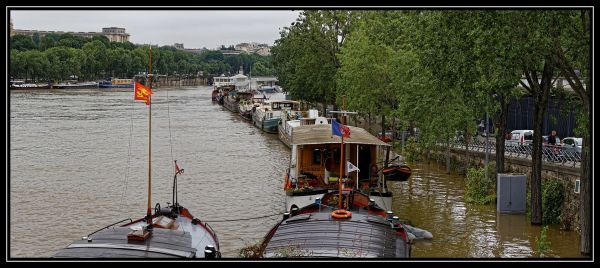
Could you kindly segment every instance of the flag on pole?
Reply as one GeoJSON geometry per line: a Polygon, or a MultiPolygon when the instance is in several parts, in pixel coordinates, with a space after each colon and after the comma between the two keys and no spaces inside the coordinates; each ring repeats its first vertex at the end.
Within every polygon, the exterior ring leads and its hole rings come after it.
{"type": "Polygon", "coordinates": [[[149,88],[137,82],[135,82],[134,99],[137,100],[144,100],[146,104],[146,105],[150,105],[150,95],[153,94],[152,90],[149,88]]]}
{"type": "Polygon", "coordinates": [[[177,163],[178,162],[175,162],[176,174],[180,174],[183,173],[183,169],[181,169],[177,163]]]}
{"type": "Polygon", "coordinates": [[[349,173],[353,171],[357,171],[360,172],[359,168],[353,165],[351,162],[347,161],[347,172],[349,173]]]}
{"type": "Polygon", "coordinates": [[[332,122],[332,135],[336,135],[341,137],[350,138],[350,131],[349,127],[338,123],[337,120],[333,119],[332,122]]]}

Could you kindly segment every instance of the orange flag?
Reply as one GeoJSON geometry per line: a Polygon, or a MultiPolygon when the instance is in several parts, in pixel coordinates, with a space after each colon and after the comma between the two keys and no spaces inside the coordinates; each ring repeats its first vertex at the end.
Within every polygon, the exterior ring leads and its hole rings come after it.
{"type": "Polygon", "coordinates": [[[144,100],[147,105],[150,105],[150,95],[153,94],[152,90],[145,86],[137,82],[135,82],[134,99],[137,100],[144,100]]]}

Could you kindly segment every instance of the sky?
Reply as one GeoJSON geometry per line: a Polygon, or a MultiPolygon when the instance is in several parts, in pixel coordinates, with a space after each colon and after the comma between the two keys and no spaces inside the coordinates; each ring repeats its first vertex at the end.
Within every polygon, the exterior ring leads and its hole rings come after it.
{"type": "Polygon", "coordinates": [[[280,30],[292,23],[298,16],[301,11],[283,10],[168,10],[163,11],[143,10],[132,11],[120,10],[11,10],[10,15],[14,29],[28,30],[101,32],[103,27],[116,27],[125,28],[130,35],[130,42],[137,44],[172,45],[176,43],[183,43],[185,48],[203,48],[214,49],[223,45],[227,46],[245,42],[267,43],[270,47],[279,36],[280,30]]]}

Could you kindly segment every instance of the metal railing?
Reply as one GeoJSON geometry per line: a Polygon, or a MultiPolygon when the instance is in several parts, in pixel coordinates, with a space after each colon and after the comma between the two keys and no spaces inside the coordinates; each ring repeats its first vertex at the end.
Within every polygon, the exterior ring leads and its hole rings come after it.
{"type": "MultiPolygon", "coordinates": [[[[581,155],[579,152],[572,150],[564,149],[564,147],[559,145],[547,145],[545,143],[542,147],[542,161],[549,164],[555,164],[574,167],[579,167],[581,163],[581,155]]],[[[528,144],[521,145],[517,144],[507,143],[505,146],[505,151],[504,153],[505,157],[518,158],[532,160],[532,145],[528,144]]],[[[475,139],[472,139],[468,144],[469,151],[480,152],[486,152],[486,142],[475,139]]],[[[467,143],[462,139],[456,139],[450,143],[450,148],[465,150],[467,149],[467,143]]],[[[495,153],[496,145],[495,140],[490,139],[488,143],[489,153],[495,153]]],[[[439,146],[445,146],[444,144],[440,143],[439,146]]]]}

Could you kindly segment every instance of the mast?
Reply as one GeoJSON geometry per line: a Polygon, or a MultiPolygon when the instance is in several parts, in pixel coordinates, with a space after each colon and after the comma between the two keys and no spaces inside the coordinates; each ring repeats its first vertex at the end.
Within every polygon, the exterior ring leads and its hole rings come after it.
{"type": "MultiPolygon", "coordinates": [[[[149,144],[148,179],[148,193],[147,216],[147,222],[150,228],[152,223],[151,214],[151,114],[151,108],[152,104],[151,99],[151,94],[148,96],[149,100],[149,140],[149,144]]],[[[147,84],[151,91],[152,87],[152,75],[151,52],[151,46],[150,44],[149,55],[149,68],[147,84]]]]}
{"type": "MultiPolygon", "coordinates": [[[[344,161],[345,158],[344,153],[344,135],[341,136],[340,165],[340,177],[338,182],[339,184],[338,206],[341,210],[341,206],[342,188],[342,178],[344,174],[344,167],[346,164],[344,161]]],[[[345,117],[349,114],[358,114],[355,112],[348,112],[344,109],[346,109],[345,104],[346,104],[345,100],[345,96],[343,96],[342,99],[343,100],[342,111],[331,111],[328,113],[338,113],[342,115],[341,125],[345,125],[345,117]]]]}
{"type": "MultiPolygon", "coordinates": [[[[341,141],[340,160],[340,176],[338,184],[339,184],[339,189],[338,204],[338,208],[341,209],[342,209],[342,179],[344,174],[343,169],[345,163],[344,162],[344,135],[342,135],[341,137],[341,141]]],[[[343,123],[343,118],[342,121],[343,123]]]]}

